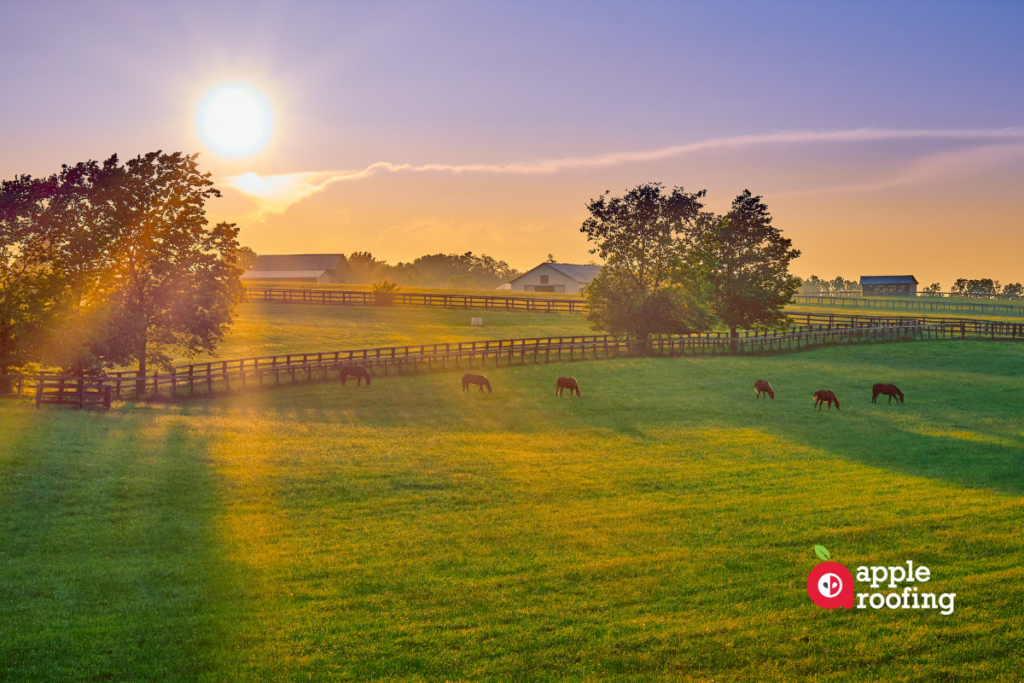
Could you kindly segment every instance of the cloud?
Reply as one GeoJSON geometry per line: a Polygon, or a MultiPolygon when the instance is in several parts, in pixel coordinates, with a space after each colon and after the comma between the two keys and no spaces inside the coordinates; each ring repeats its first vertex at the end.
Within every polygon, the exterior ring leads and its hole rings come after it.
{"type": "MultiPolygon", "coordinates": [[[[261,216],[266,212],[281,213],[289,206],[319,192],[334,183],[358,181],[381,173],[424,172],[463,174],[469,173],[529,175],[553,174],[564,171],[610,167],[626,164],[656,161],[708,150],[731,150],[759,146],[805,144],[927,140],[970,141],[1024,141],[1024,127],[997,129],[953,130],[881,130],[868,128],[842,131],[818,132],[789,132],[721,138],[649,150],[609,153],[593,156],[581,156],[497,164],[480,164],[458,165],[434,164],[418,165],[378,162],[358,171],[320,171],[264,176],[252,172],[226,178],[224,183],[259,201],[261,216]]],[[[831,191],[869,190],[912,181],[915,176],[912,170],[905,178],[873,185],[841,187],[831,191]]],[[[1019,144],[1010,146],[1016,154],[1019,144]]],[[[989,149],[997,149],[996,145],[985,145],[989,149]]],[[[922,175],[933,173],[933,168],[922,175]]]]}

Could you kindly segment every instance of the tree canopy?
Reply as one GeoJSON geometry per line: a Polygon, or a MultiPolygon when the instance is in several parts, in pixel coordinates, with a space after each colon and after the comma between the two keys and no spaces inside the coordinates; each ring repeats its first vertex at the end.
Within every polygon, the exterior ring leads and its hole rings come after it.
{"type": "Polygon", "coordinates": [[[709,212],[701,215],[687,247],[700,263],[711,287],[714,312],[730,331],[732,337],[736,337],[740,328],[748,329],[783,324],[788,320],[782,310],[798,289],[802,281],[789,273],[789,263],[800,255],[800,251],[792,248],[792,241],[782,236],[781,231],[772,225],[772,218],[762,198],[745,189],[733,202],[730,212],[722,217],[709,212]]]}
{"type": "Polygon", "coordinates": [[[708,329],[712,321],[703,281],[697,276],[683,248],[683,238],[690,234],[703,206],[701,200],[705,192],[689,193],[679,186],[668,192],[661,183],[647,183],[634,188],[621,197],[610,197],[608,191],[586,205],[591,215],[580,228],[596,246],[590,251],[599,255],[606,262],[601,272],[587,287],[585,292],[589,302],[588,319],[596,328],[615,334],[628,334],[644,339],[659,333],[685,333],[708,329]]]}
{"type": "Polygon", "coordinates": [[[137,363],[142,375],[150,362],[167,367],[172,349],[187,355],[213,351],[233,318],[233,308],[241,293],[235,261],[240,255],[235,225],[224,223],[209,228],[205,215],[205,200],[220,196],[208,174],[199,172],[195,155],[167,154],[157,151],[121,163],[115,154],[101,164],[91,161],[63,167],[61,172],[43,180],[22,176],[0,185],[0,371],[32,361],[80,372],[137,363]]]}

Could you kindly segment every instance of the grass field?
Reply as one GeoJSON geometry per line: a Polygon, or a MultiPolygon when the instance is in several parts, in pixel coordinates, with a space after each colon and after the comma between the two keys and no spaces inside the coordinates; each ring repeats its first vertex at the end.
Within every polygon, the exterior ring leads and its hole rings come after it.
{"type": "Polygon", "coordinates": [[[942,311],[911,309],[892,309],[868,307],[851,307],[822,305],[798,303],[786,306],[785,311],[803,311],[815,313],[870,316],[952,318],[994,320],[1012,322],[1020,322],[1024,317],[1024,308],[1020,309],[1020,314],[1014,315],[969,311],[942,311]]]}
{"type": "Polygon", "coordinates": [[[595,334],[580,315],[445,309],[430,309],[251,303],[239,305],[237,320],[218,350],[218,358],[237,358],[303,352],[328,351],[489,339],[527,338],[595,334]],[[483,327],[471,327],[472,317],[482,317],[483,327]]]}
{"type": "Polygon", "coordinates": [[[1019,680],[1024,614],[1024,462],[1024,348],[1014,343],[932,342],[831,348],[776,357],[627,360],[489,370],[494,395],[463,395],[453,373],[377,380],[370,389],[321,384],[168,405],[126,405],[105,414],[0,403],[0,679],[16,681],[517,680],[1019,680]],[[847,567],[919,563],[932,569],[931,591],[956,593],[956,611],[822,610],[809,603],[805,583],[819,542],[847,567]],[[870,384],[895,381],[908,396],[903,406],[870,403],[870,384]],[[552,397],[555,376],[575,375],[584,389],[581,399],[552,397]],[[813,411],[810,393],[827,386],[842,399],[842,411],[813,411]],[[751,384],[759,376],[773,381],[777,400],[755,402],[751,384]]]}

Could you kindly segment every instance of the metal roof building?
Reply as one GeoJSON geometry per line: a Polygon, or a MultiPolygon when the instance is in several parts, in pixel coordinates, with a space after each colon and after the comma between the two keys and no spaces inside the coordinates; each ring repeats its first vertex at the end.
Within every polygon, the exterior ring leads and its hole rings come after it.
{"type": "Polygon", "coordinates": [[[350,274],[350,269],[344,254],[295,254],[291,255],[259,255],[248,272],[243,274],[241,279],[246,282],[256,281],[311,282],[325,283],[334,282],[345,282],[350,274]]]}
{"type": "Polygon", "coordinates": [[[901,276],[861,276],[860,281],[863,296],[916,296],[918,283],[915,277],[911,275],[901,276]]]}

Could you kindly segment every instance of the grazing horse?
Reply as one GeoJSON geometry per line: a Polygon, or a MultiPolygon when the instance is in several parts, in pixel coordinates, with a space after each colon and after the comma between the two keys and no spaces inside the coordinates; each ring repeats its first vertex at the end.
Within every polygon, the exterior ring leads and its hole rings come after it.
{"type": "Polygon", "coordinates": [[[894,384],[883,384],[879,383],[872,386],[872,402],[875,403],[877,398],[880,394],[887,395],[889,398],[889,403],[891,403],[893,396],[897,398],[898,403],[904,403],[904,395],[894,384]]]}
{"type": "Polygon", "coordinates": [[[493,393],[491,386],[486,376],[467,373],[463,375],[461,381],[463,390],[465,393],[470,385],[479,385],[479,390],[481,394],[486,386],[488,393],[493,393]]]}
{"type": "Polygon", "coordinates": [[[828,403],[830,410],[834,401],[835,404],[838,411],[840,408],[839,400],[833,392],[828,390],[819,390],[812,395],[815,402],[815,405],[820,411],[823,404],[828,403]]]}
{"type": "Polygon", "coordinates": [[[360,386],[364,378],[368,387],[371,383],[371,376],[367,369],[361,366],[355,365],[346,365],[341,367],[340,374],[340,378],[344,387],[347,383],[347,378],[352,377],[357,378],[357,386],[360,386]]]}
{"type": "Polygon", "coordinates": [[[580,388],[576,379],[567,377],[559,377],[556,382],[556,396],[562,396],[563,390],[567,388],[570,392],[570,396],[572,396],[574,392],[577,397],[581,396],[580,388]]]}
{"type": "Polygon", "coordinates": [[[769,382],[759,379],[754,382],[755,393],[758,400],[759,400],[761,394],[764,393],[768,394],[771,399],[774,400],[774,392],[769,382]]]}

